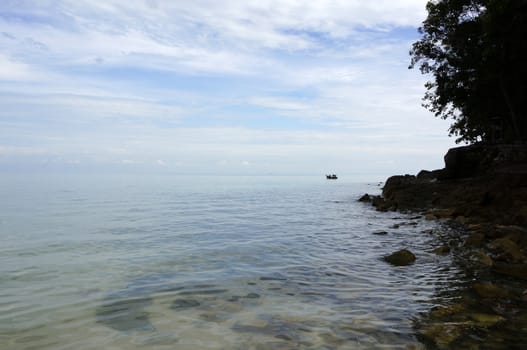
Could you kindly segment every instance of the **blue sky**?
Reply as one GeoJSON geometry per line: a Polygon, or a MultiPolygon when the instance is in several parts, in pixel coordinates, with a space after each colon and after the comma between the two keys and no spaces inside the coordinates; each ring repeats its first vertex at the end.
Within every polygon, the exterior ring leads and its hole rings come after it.
{"type": "Polygon", "coordinates": [[[443,154],[454,142],[447,135],[448,121],[439,120],[420,106],[426,78],[415,70],[408,70],[410,44],[418,38],[417,28],[425,17],[425,0],[379,1],[301,1],[173,0],[37,1],[3,0],[0,7],[0,169],[36,171],[59,170],[145,172],[169,172],[187,174],[319,174],[335,172],[360,178],[379,177],[441,167],[443,154]]]}

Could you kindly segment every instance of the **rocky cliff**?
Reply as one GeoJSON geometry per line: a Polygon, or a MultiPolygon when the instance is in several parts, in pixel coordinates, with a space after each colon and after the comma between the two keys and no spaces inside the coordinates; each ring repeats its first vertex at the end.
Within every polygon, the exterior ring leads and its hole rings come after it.
{"type": "Polygon", "coordinates": [[[473,222],[489,222],[497,224],[513,225],[527,225],[527,147],[522,145],[501,145],[497,146],[472,145],[450,149],[444,158],[446,168],[433,171],[422,171],[416,175],[400,175],[391,177],[386,181],[381,197],[375,197],[371,200],[378,210],[427,211],[443,216],[447,215],[461,221],[467,219],[473,222]]]}

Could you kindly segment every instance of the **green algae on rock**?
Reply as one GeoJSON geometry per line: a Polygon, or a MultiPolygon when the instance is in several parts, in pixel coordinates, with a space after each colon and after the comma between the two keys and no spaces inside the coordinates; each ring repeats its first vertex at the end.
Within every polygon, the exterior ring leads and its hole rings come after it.
{"type": "Polygon", "coordinates": [[[416,256],[410,251],[406,249],[402,249],[384,257],[383,259],[387,262],[393,265],[398,266],[404,266],[409,265],[414,263],[416,259],[416,256]]]}

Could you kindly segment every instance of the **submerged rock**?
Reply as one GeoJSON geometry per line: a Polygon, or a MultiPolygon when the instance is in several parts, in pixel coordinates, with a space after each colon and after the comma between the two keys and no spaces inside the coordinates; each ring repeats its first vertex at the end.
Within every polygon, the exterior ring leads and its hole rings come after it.
{"type": "Polygon", "coordinates": [[[386,235],[389,233],[386,231],[376,231],[371,234],[375,235],[386,235]]]}
{"type": "Polygon", "coordinates": [[[482,252],[476,252],[473,256],[473,260],[482,265],[490,267],[494,265],[494,262],[491,257],[486,254],[482,252]]]}
{"type": "Polygon", "coordinates": [[[497,315],[488,314],[482,313],[473,313],[468,316],[472,319],[472,320],[476,322],[476,326],[479,327],[485,327],[483,328],[491,327],[506,320],[504,317],[497,315]]]}
{"type": "Polygon", "coordinates": [[[467,305],[463,303],[456,303],[458,304],[454,304],[443,306],[436,308],[430,312],[430,315],[435,318],[444,318],[444,317],[453,315],[461,313],[466,311],[467,307],[467,305]]]}
{"type": "Polygon", "coordinates": [[[201,304],[197,301],[192,299],[177,299],[173,301],[171,305],[171,309],[183,309],[187,308],[196,307],[200,305],[201,304]]]}
{"type": "Polygon", "coordinates": [[[245,297],[245,298],[254,299],[260,298],[260,295],[256,293],[252,292],[250,293],[248,293],[245,297]]]}
{"type": "Polygon", "coordinates": [[[456,340],[462,337],[466,331],[470,327],[471,323],[467,322],[450,322],[446,323],[440,323],[428,325],[428,326],[421,330],[421,334],[427,338],[431,340],[440,348],[447,348],[456,340]]]}
{"type": "Polygon", "coordinates": [[[446,246],[443,246],[436,248],[431,252],[437,255],[443,255],[441,256],[448,255],[450,252],[450,247],[446,246]]]}
{"type": "Polygon", "coordinates": [[[147,306],[151,305],[152,301],[150,297],[142,297],[140,298],[132,298],[110,301],[106,302],[98,307],[97,306],[96,312],[97,322],[105,325],[111,328],[121,331],[131,331],[135,330],[150,331],[154,329],[154,328],[149,319],[149,313],[145,310],[147,306]]]}
{"type": "Polygon", "coordinates": [[[393,265],[398,266],[404,266],[409,265],[415,262],[416,258],[416,256],[410,251],[406,249],[403,249],[386,256],[385,255],[383,259],[387,262],[393,265]]]}
{"type": "Polygon", "coordinates": [[[473,285],[473,288],[478,295],[483,298],[494,299],[505,298],[509,295],[508,291],[492,283],[488,282],[482,283],[477,283],[473,285]]]}

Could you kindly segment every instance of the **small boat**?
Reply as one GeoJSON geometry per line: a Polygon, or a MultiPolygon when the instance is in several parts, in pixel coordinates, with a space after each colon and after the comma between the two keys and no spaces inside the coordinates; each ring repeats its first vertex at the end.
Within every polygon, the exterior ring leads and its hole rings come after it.
{"type": "Polygon", "coordinates": [[[330,180],[334,180],[338,179],[337,175],[335,174],[329,174],[331,175],[326,175],[326,179],[330,180]]]}

